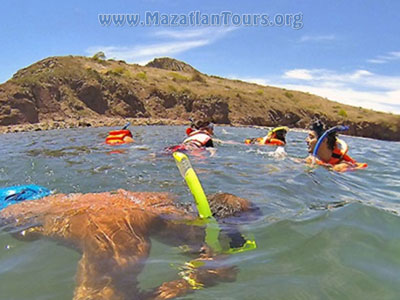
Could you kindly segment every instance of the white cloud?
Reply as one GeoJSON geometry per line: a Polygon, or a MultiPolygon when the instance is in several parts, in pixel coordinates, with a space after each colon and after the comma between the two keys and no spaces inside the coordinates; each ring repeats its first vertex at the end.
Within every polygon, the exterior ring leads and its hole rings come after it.
{"type": "Polygon", "coordinates": [[[372,91],[360,91],[349,87],[343,88],[337,88],[321,87],[309,85],[291,84],[278,84],[277,86],[293,90],[307,92],[327,98],[331,100],[357,107],[362,107],[375,110],[395,113],[400,114],[400,107],[398,107],[400,103],[400,89],[386,92],[372,91]]]}
{"type": "Polygon", "coordinates": [[[208,44],[210,42],[207,40],[198,40],[196,41],[184,41],[165,43],[156,44],[152,44],[144,46],[121,47],[111,46],[100,46],[89,48],[88,51],[90,53],[95,53],[99,51],[103,51],[108,58],[113,58],[136,62],[141,60],[144,61],[148,58],[150,59],[157,56],[175,55],[191,49],[203,46],[208,44]]]}
{"type": "Polygon", "coordinates": [[[357,70],[347,73],[339,73],[331,70],[317,69],[294,69],[288,71],[271,81],[261,78],[254,79],[248,78],[241,80],[262,84],[264,82],[269,85],[295,90],[312,93],[338,102],[358,107],[359,106],[366,108],[400,114],[400,76],[388,76],[376,74],[366,70],[357,70]]]}
{"type": "Polygon", "coordinates": [[[396,51],[398,52],[391,52],[388,54],[392,55],[390,56],[398,59],[400,59],[400,51],[396,51]]]}
{"type": "Polygon", "coordinates": [[[331,70],[321,69],[294,69],[285,72],[283,76],[284,79],[291,80],[311,81],[321,86],[321,85],[336,86],[342,85],[346,86],[350,85],[363,87],[365,89],[370,88],[391,89],[395,89],[399,87],[400,77],[396,76],[387,76],[375,74],[366,70],[357,70],[347,73],[339,73],[331,70]]]}
{"type": "Polygon", "coordinates": [[[300,38],[299,42],[314,42],[327,41],[331,41],[336,39],[335,35],[331,34],[332,35],[314,35],[316,36],[309,35],[305,35],[300,38]]]}
{"type": "Polygon", "coordinates": [[[394,52],[390,52],[385,55],[380,55],[375,58],[372,59],[368,59],[367,62],[375,64],[381,64],[386,63],[397,60],[400,60],[400,52],[398,51],[392,51],[394,52]]]}
{"type": "Polygon", "coordinates": [[[366,70],[358,70],[354,72],[351,76],[352,79],[359,79],[366,76],[369,76],[374,75],[372,73],[366,70]]]}
{"type": "Polygon", "coordinates": [[[285,72],[284,77],[287,78],[297,79],[304,80],[309,80],[313,79],[313,78],[309,70],[303,69],[296,69],[292,70],[285,72]]]}
{"type": "Polygon", "coordinates": [[[163,30],[153,33],[153,36],[160,38],[163,40],[167,39],[167,41],[162,41],[155,43],[142,45],[122,46],[95,46],[89,48],[85,51],[91,55],[102,50],[108,58],[119,59],[137,63],[144,64],[156,57],[163,56],[172,56],[200,47],[208,45],[221,38],[226,34],[236,29],[228,28],[203,28],[205,29],[185,30],[163,30]]]}
{"type": "Polygon", "coordinates": [[[386,61],[381,59],[368,59],[367,62],[377,64],[381,64],[386,63],[386,61]]]}

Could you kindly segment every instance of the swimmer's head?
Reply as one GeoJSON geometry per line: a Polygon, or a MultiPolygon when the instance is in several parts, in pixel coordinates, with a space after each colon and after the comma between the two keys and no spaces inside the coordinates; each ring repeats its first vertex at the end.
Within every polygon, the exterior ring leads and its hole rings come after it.
{"type": "Polygon", "coordinates": [[[204,118],[206,119],[201,119],[194,121],[194,128],[199,129],[206,129],[210,127],[211,123],[209,118],[204,118]]]}
{"type": "Polygon", "coordinates": [[[204,113],[200,111],[199,110],[193,118],[194,119],[190,119],[192,123],[191,127],[196,129],[199,130],[205,130],[209,132],[211,134],[213,134],[214,127],[212,123],[211,124],[211,119],[204,114],[204,113]]]}
{"type": "Polygon", "coordinates": [[[243,212],[249,211],[251,208],[251,203],[247,200],[228,193],[218,193],[212,194],[207,196],[210,208],[212,213],[215,218],[225,218],[229,217],[238,216],[243,212]]]}
{"type": "Polygon", "coordinates": [[[278,139],[283,142],[286,143],[286,138],[287,130],[286,128],[282,128],[282,129],[277,130],[273,132],[273,138],[278,139]]]}
{"type": "Polygon", "coordinates": [[[317,138],[317,139],[322,136],[322,135],[325,131],[326,130],[325,125],[322,121],[318,119],[315,119],[310,123],[309,128],[310,130],[314,131],[317,138]]]}
{"type": "MultiPolygon", "coordinates": [[[[318,140],[323,134],[327,129],[325,124],[320,120],[316,119],[311,122],[311,123],[309,127],[310,131],[308,136],[306,140],[308,147],[308,153],[312,153],[316,144],[318,140]]],[[[328,148],[332,151],[334,149],[337,138],[337,136],[336,132],[332,132],[324,139],[323,143],[326,143],[328,148]]]]}

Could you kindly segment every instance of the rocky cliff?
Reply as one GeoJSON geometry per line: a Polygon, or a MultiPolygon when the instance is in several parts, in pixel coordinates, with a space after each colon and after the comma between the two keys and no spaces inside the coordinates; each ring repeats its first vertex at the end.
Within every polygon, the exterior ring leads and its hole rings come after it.
{"type": "Polygon", "coordinates": [[[141,66],[118,61],[93,58],[68,56],[47,58],[19,71],[8,81],[0,86],[0,126],[3,132],[12,130],[11,125],[20,124],[55,123],[86,124],[84,126],[108,124],[89,120],[132,118],[155,120],[166,120],[185,121],[195,112],[200,110],[209,116],[218,124],[275,126],[280,125],[303,128],[316,115],[325,120],[329,125],[346,124],[351,126],[349,134],[388,140],[400,140],[400,116],[345,105],[306,93],[265,86],[203,74],[187,64],[170,58],[157,59],[145,66],[141,66]]]}

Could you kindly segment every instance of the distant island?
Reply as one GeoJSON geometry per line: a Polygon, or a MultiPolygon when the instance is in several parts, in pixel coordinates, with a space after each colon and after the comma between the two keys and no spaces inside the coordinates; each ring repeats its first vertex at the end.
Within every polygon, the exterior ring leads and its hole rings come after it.
{"type": "Polygon", "coordinates": [[[210,116],[214,123],[237,126],[242,125],[275,126],[283,125],[295,128],[305,128],[314,116],[318,116],[330,126],[341,124],[349,125],[350,129],[346,134],[385,140],[400,141],[400,116],[346,105],[307,93],[223,78],[202,73],[186,63],[170,58],[158,58],[144,66],[109,59],[107,61],[101,52],[90,58],[78,56],[52,57],[47,58],[18,71],[10,80],[0,86],[0,132],[12,132],[61,128],[96,126],[118,126],[129,120],[134,124],[187,124],[190,116],[199,110],[210,116]]]}

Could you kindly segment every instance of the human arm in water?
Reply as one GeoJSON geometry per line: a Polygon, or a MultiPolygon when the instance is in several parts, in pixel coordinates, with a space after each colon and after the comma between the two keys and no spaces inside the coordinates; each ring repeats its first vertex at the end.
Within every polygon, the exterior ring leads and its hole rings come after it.
{"type": "Polygon", "coordinates": [[[228,256],[215,253],[205,242],[205,223],[198,220],[191,219],[183,221],[181,220],[170,220],[161,224],[162,230],[160,230],[152,237],[172,246],[179,246],[190,259],[180,267],[179,278],[162,284],[158,288],[154,289],[152,296],[156,299],[168,299],[188,294],[193,292],[197,289],[210,287],[222,282],[230,282],[236,280],[237,270],[236,266],[226,265],[225,258],[228,256]]]}
{"type": "Polygon", "coordinates": [[[141,271],[150,249],[150,241],[148,235],[148,229],[155,217],[150,207],[146,212],[133,203],[133,199],[141,200],[148,196],[131,193],[124,193],[119,191],[110,193],[88,194],[55,195],[32,201],[25,201],[8,207],[0,212],[0,219],[3,224],[14,231],[23,230],[25,236],[38,235],[54,239],[72,247],[82,254],[77,270],[77,283],[74,294],[74,299],[106,299],[110,300],[129,299],[143,299],[142,294],[138,287],[137,276],[141,271]]]}
{"type": "Polygon", "coordinates": [[[227,253],[233,253],[237,250],[240,252],[246,249],[239,249],[244,246],[248,249],[249,243],[238,230],[238,222],[247,222],[260,216],[260,210],[245,199],[230,194],[222,193],[207,196],[210,202],[211,211],[214,212],[213,216],[220,220],[218,241],[220,241],[221,250],[217,250],[213,249],[203,242],[206,240],[205,233],[204,221],[189,220],[184,223],[180,222],[167,222],[160,226],[165,230],[158,231],[158,238],[162,238],[166,243],[171,244],[180,245],[187,244],[192,250],[192,254],[198,253],[198,257],[190,262],[181,279],[177,279],[172,282],[165,283],[156,290],[156,293],[160,298],[165,297],[181,296],[187,293],[191,292],[195,289],[214,285],[220,282],[232,281],[236,280],[237,268],[226,264],[227,253]],[[196,250],[202,245],[201,251],[196,250]],[[201,222],[196,227],[196,223],[201,222]]]}
{"type": "Polygon", "coordinates": [[[149,298],[160,299],[169,299],[186,295],[192,293],[196,290],[213,286],[221,282],[231,282],[236,280],[237,270],[236,266],[227,265],[225,259],[227,256],[216,253],[204,242],[206,229],[204,223],[196,224],[198,221],[191,219],[183,223],[175,221],[164,223],[163,230],[159,231],[155,238],[160,239],[170,245],[183,247],[185,254],[192,258],[179,267],[179,278],[171,281],[162,283],[159,287],[155,288],[149,298]]]}
{"type": "Polygon", "coordinates": [[[194,220],[188,213],[176,207],[168,195],[161,193],[136,193],[120,190],[112,193],[56,195],[32,201],[26,201],[8,207],[0,212],[0,222],[9,228],[25,230],[27,235],[35,234],[55,239],[73,247],[82,254],[77,271],[77,284],[74,294],[74,299],[105,299],[109,300],[158,298],[165,299],[191,292],[197,283],[203,287],[210,286],[219,281],[233,280],[235,276],[234,268],[216,264],[208,265],[222,260],[211,255],[209,251],[197,251],[196,268],[185,273],[184,277],[164,284],[150,292],[145,293],[140,290],[137,278],[143,268],[151,247],[150,235],[166,235],[170,237],[169,243],[181,244],[185,242],[201,246],[204,240],[204,228],[180,222],[181,226],[177,220],[194,220]],[[160,225],[166,225],[161,231],[157,232],[160,225]]]}
{"type": "Polygon", "coordinates": [[[240,145],[241,143],[231,140],[223,140],[215,138],[213,138],[213,141],[218,144],[227,144],[236,145],[240,145]]]}
{"type": "Polygon", "coordinates": [[[353,159],[343,159],[341,162],[334,165],[327,163],[326,163],[319,159],[311,155],[304,159],[298,159],[294,161],[299,162],[304,162],[312,166],[316,164],[316,165],[320,165],[325,167],[336,172],[343,172],[366,168],[368,165],[365,163],[359,163],[357,162],[353,159]]]}

